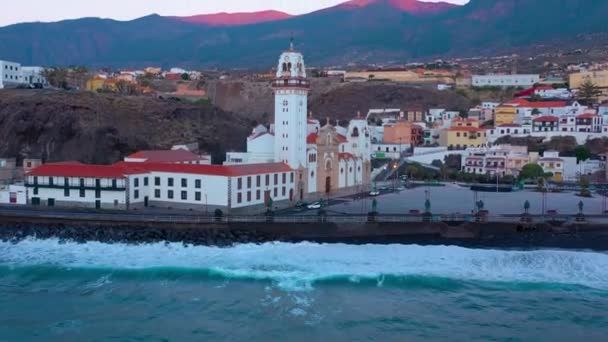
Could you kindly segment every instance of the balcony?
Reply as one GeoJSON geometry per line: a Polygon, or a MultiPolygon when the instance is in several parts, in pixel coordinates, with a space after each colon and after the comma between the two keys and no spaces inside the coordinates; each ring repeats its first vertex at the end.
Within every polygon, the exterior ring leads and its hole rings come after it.
{"type": "Polygon", "coordinates": [[[307,89],[311,86],[310,85],[309,81],[305,79],[293,79],[289,78],[291,79],[277,79],[272,82],[272,87],[275,88],[282,88],[286,87],[301,88],[307,89]]]}

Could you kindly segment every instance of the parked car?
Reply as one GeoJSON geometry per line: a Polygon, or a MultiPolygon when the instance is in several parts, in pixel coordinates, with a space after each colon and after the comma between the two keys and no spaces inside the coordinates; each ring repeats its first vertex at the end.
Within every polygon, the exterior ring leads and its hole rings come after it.
{"type": "Polygon", "coordinates": [[[322,205],[320,202],[315,202],[310,204],[306,207],[309,209],[321,209],[322,205]]]}
{"type": "Polygon", "coordinates": [[[302,209],[302,208],[306,208],[308,204],[308,203],[303,201],[299,201],[295,204],[295,208],[302,209]]]}
{"type": "Polygon", "coordinates": [[[369,195],[375,197],[380,195],[380,191],[376,190],[372,190],[374,191],[371,191],[369,195]]]}

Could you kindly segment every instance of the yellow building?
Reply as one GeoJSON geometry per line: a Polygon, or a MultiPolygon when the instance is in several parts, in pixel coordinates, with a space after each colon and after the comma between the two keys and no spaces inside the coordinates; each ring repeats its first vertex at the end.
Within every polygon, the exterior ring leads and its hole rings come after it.
{"type": "Polygon", "coordinates": [[[571,90],[577,91],[585,81],[589,80],[596,86],[601,89],[602,93],[598,100],[602,102],[608,99],[608,70],[604,70],[602,71],[590,71],[584,72],[574,73],[569,76],[569,85],[571,90]]]}
{"type": "Polygon", "coordinates": [[[103,88],[106,80],[106,79],[103,78],[98,76],[96,77],[91,79],[86,82],[86,89],[89,91],[97,91],[103,88]]]}
{"type": "Polygon", "coordinates": [[[451,127],[442,131],[440,137],[440,145],[453,149],[461,149],[469,147],[481,147],[487,145],[487,134],[485,129],[481,128],[478,120],[474,119],[455,119],[452,123],[451,127]]]}
{"type": "Polygon", "coordinates": [[[495,115],[495,126],[499,126],[505,124],[515,124],[517,117],[517,108],[512,106],[500,106],[496,108],[495,115]]]}

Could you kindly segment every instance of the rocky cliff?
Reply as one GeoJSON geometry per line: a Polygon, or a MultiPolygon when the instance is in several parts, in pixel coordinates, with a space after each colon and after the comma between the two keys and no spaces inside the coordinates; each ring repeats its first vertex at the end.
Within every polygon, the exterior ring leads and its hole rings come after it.
{"type": "Polygon", "coordinates": [[[237,114],[227,112],[206,103],[188,103],[173,99],[159,99],[148,97],[90,93],[41,90],[0,90],[0,156],[7,156],[43,158],[48,161],[75,160],[90,163],[111,163],[121,159],[125,155],[140,149],[170,148],[173,144],[193,142],[199,142],[201,150],[213,153],[214,159],[222,157],[225,149],[243,149],[251,123],[249,119],[237,114]]]}

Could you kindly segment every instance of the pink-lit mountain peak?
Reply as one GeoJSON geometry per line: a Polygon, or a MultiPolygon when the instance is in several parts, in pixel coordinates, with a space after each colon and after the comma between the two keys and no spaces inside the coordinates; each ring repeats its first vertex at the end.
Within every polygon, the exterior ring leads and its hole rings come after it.
{"type": "Polygon", "coordinates": [[[254,12],[227,13],[223,12],[221,13],[197,15],[184,17],[174,17],[178,20],[194,24],[213,26],[236,26],[253,24],[276,21],[287,19],[293,16],[283,12],[271,10],[266,11],[254,12]]]}
{"type": "Polygon", "coordinates": [[[399,10],[412,14],[429,14],[441,12],[458,6],[453,4],[444,2],[438,2],[434,3],[415,0],[352,0],[338,6],[345,7],[355,7],[360,8],[369,6],[378,3],[384,2],[399,10]]]}

